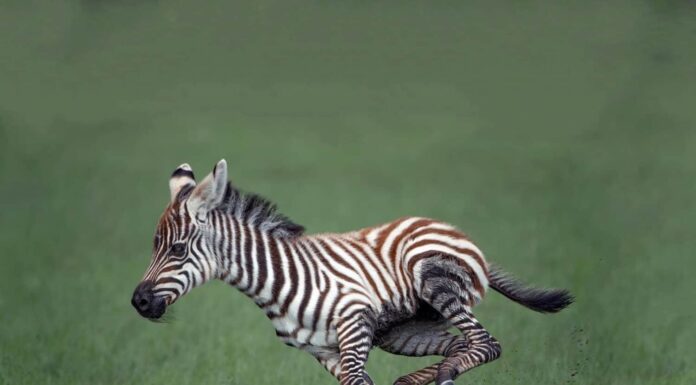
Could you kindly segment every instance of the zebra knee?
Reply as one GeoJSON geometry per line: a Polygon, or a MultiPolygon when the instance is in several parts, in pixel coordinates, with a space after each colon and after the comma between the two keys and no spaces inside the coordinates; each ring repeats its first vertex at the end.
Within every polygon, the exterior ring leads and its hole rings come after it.
{"type": "Polygon", "coordinates": [[[470,357],[471,366],[473,367],[493,361],[500,357],[502,352],[502,348],[499,342],[494,337],[490,337],[485,340],[475,342],[466,355],[470,357]]]}
{"type": "Polygon", "coordinates": [[[448,349],[448,353],[447,358],[443,361],[438,370],[436,381],[436,385],[448,385],[461,374],[480,365],[490,362],[500,357],[502,350],[501,346],[497,340],[489,336],[486,340],[470,342],[455,341],[448,349]]]}
{"type": "Polygon", "coordinates": [[[443,353],[444,357],[450,357],[455,355],[459,353],[463,353],[470,349],[471,346],[468,339],[463,336],[459,336],[453,340],[445,349],[443,353]]]}
{"type": "Polygon", "coordinates": [[[492,353],[490,361],[492,361],[498,358],[502,355],[502,347],[498,341],[495,338],[491,337],[490,345],[491,347],[491,351],[492,353]]]}
{"type": "Polygon", "coordinates": [[[485,364],[493,361],[497,359],[501,356],[502,352],[502,348],[499,342],[495,338],[491,337],[487,341],[479,343],[471,349],[473,355],[474,351],[476,355],[476,361],[478,361],[475,365],[485,364]]]}
{"type": "Polygon", "coordinates": [[[363,373],[361,374],[357,374],[341,376],[340,383],[342,385],[374,385],[374,383],[367,373],[363,373]]]}

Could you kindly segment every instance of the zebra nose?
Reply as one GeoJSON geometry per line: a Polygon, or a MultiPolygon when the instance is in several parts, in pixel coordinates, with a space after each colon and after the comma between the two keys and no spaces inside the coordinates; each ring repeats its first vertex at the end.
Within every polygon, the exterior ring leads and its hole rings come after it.
{"type": "Polygon", "coordinates": [[[154,285],[149,281],[144,281],[139,284],[136,288],[133,294],[131,302],[135,309],[141,314],[147,313],[153,300],[153,294],[152,290],[154,285]]]}

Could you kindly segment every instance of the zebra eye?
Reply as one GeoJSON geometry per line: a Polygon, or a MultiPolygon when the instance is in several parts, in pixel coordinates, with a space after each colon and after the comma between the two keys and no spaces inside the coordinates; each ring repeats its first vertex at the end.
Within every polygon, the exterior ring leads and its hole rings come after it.
{"type": "Polygon", "coordinates": [[[184,255],[186,250],[186,247],[184,243],[176,243],[172,245],[171,249],[170,254],[174,256],[180,257],[184,255]]]}

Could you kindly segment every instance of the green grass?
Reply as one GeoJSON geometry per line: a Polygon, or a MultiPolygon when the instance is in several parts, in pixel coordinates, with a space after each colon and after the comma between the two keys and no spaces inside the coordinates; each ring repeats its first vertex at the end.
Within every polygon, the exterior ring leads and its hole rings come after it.
{"type": "MultiPolygon", "coordinates": [[[[139,318],[128,300],[147,265],[154,225],[168,198],[167,177],[176,165],[188,161],[202,177],[220,157],[227,158],[233,183],[272,198],[286,214],[313,232],[350,230],[407,215],[425,215],[452,222],[471,235],[491,260],[535,284],[570,288],[578,302],[557,316],[535,314],[492,293],[476,311],[480,321],[503,343],[503,358],[461,377],[460,384],[695,384],[696,311],[693,304],[696,239],[696,69],[695,7],[688,2],[586,2],[503,4],[446,2],[349,3],[262,1],[242,5],[224,1],[31,1],[0,2],[0,378],[0,384],[314,384],[334,381],[310,356],[280,344],[262,312],[236,290],[215,282],[196,290],[173,306],[174,322],[156,325],[139,318]]],[[[374,350],[368,368],[376,384],[390,384],[396,377],[434,361],[393,356],[374,350]]]]}

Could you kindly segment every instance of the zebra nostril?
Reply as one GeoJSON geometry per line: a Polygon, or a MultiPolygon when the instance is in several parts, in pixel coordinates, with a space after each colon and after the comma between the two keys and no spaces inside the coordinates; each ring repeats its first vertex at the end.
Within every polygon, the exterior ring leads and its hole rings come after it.
{"type": "Polygon", "coordinates": [[[132,306],[142,315],[147,316],[154,311],[152,310],[159,306],[159,299],[155,295],[153,291],[153,284],[149,281],[144,281],[139,284],[134,291],[131,300],[132,306]]]}

